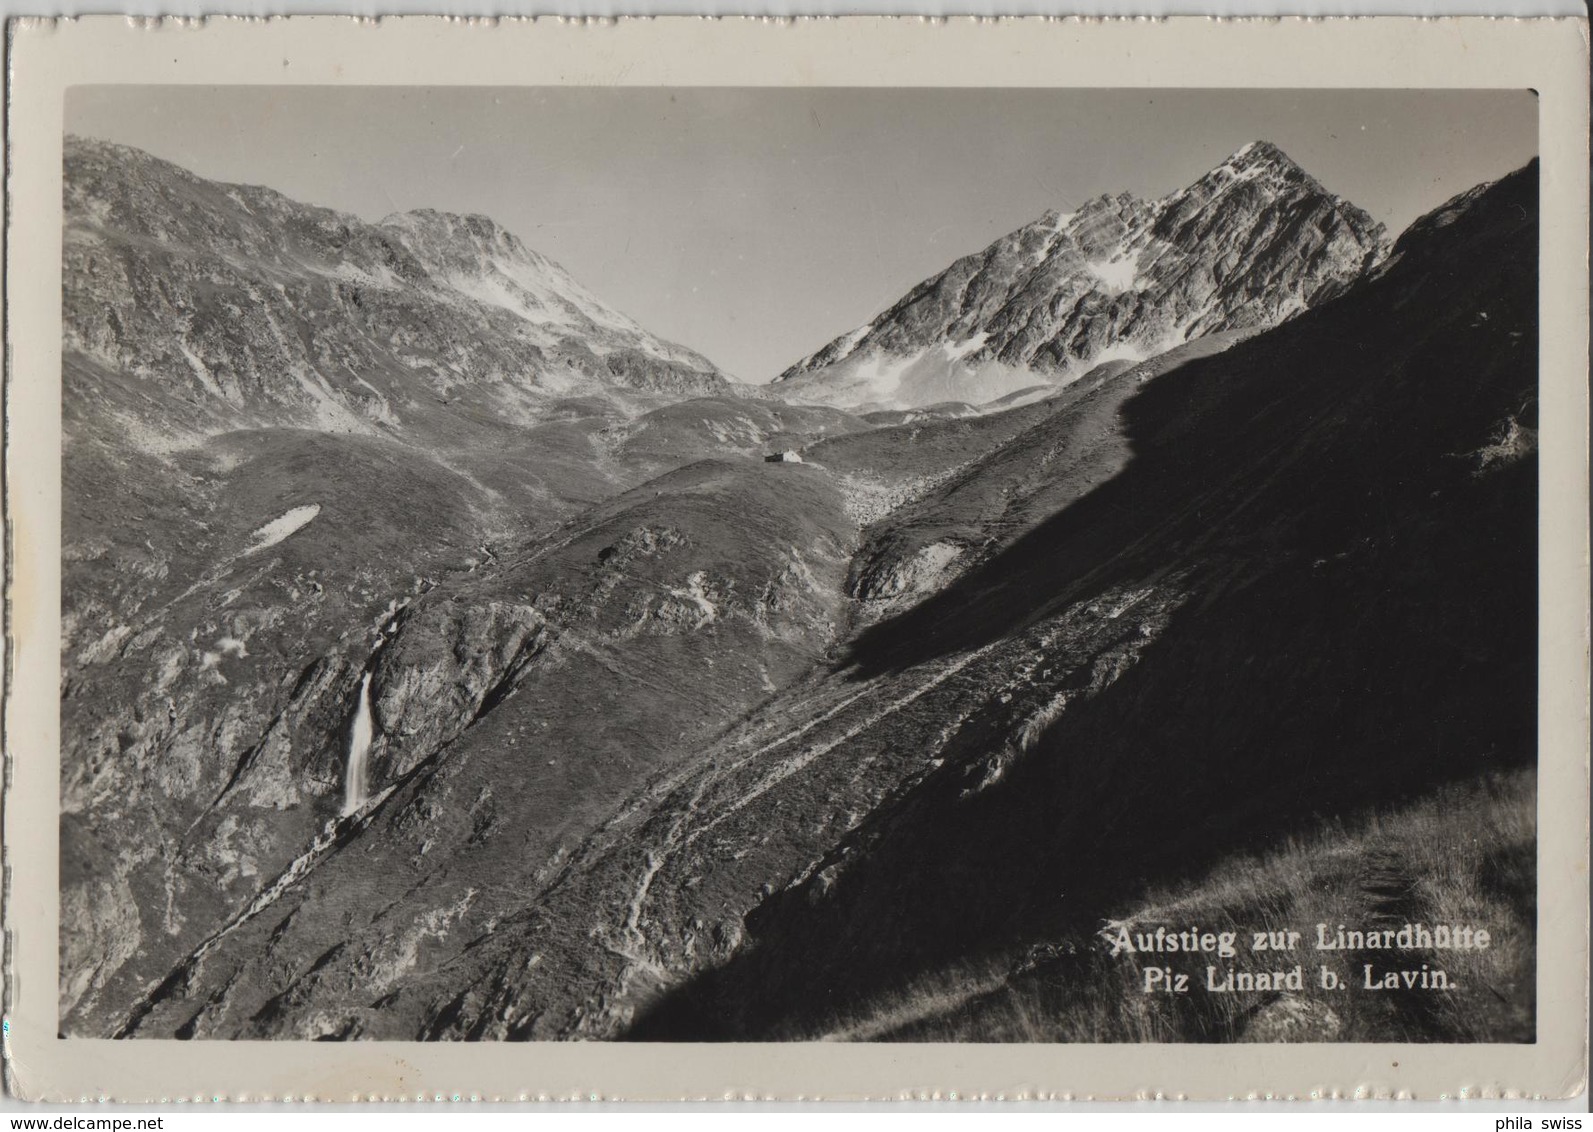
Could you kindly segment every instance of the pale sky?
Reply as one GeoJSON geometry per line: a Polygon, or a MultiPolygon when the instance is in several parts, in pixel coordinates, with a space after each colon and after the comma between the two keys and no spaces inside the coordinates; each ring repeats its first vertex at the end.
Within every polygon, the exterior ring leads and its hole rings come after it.
{"type": "Polygon", "coordinates": [[[743,380],[762,381],[886,308],[914,284],[1051,208],[1067,211],[1102,191],[1156,198],[1189,183],[1247,142],[1265,138],[1281,147],[1328,188],[1361,206],[1396,233],[1417,216],[1466,188],[1516,169],[1537,153],[1536,97],[1525,91],[1289,91],[691,88],[77,87],[66,96],[67,131],[137,146],[211,179],[267,185],[300,200],[379,220],[390,212],[421,207],[486,214],[559,263],[595,293],[654,332],[697,350],[743,380]]]}

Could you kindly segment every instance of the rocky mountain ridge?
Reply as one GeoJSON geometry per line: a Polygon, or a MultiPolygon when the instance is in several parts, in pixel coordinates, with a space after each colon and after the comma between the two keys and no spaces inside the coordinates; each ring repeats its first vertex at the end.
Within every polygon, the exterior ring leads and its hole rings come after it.
{"type": "Polygon", "coordinates": [[[392,216],[378,224],[292,200],[268,188],[215,183],[130,147],[79,138],[66,139],[63,325],[66,356],[109,375],[132,375],[138,384],[108,406],[129,437],[155,452],[236,427],[284,426],[369,435],[403,434],[432,442],[450,434],[448,417],[472,412],[524,426],[545,418],[558,402],[574,396],[732,396],[740,387],[700,355],[650,334],[585,290],[560,268],[487,218],[422,211],[392,216]],[[158,415],[142,404],[151,395],[166,399],[158,415]]]}
{"type": "Polygon", "coordinates": [[[1373,267],[1388,251],[1387,234],[1365,212],[1329,192],[1274,145],[1260,141],[1244,147],[1188,187],[1159,200],[1143,202],[1125,193],[1095,197],[1070,214],[1049,213],[923,282],[875,319],[784,371],[773,387],[781,396],[856,409],[907,409],[945,401],[987,402],[1031,386],[1066,381],[1105,361],[1142,361],[1210,332],[1262,329],[1340,294],[1373,267]]]}

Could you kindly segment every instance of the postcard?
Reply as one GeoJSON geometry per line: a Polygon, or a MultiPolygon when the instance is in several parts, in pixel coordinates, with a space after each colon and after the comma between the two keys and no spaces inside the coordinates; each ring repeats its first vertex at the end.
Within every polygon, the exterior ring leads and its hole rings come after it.
{"type": "Polygon", "coordinates": [[[1587,980],[1587,21],[1572,20],[916,20],[366,21],[297,17],[271,21],[24,21],[14,25],[8,114],[7,351],[6,1021],[9,1089],[37,1099],[719,1098],[1568,1096],[1585,1087],[1587,980]]]}

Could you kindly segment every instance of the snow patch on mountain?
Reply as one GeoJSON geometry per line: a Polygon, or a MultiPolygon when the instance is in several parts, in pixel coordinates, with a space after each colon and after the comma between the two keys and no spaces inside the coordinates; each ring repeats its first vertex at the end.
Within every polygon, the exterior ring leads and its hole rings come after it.
{"type": "Polygon", "coordinates": [[[979,350],[990,338],[989,332],[983,331],[962,342],[947,342],[941,347],[948,361],[958,361],[979,350]]]}
{"type": "Polygon", "coordinates": [[[712,367],[695,353],[657,338],[628,317],[610,307],[550,259],[526,247],[519,239],[487,217],[454,215],[425,209],[388,216],[380,223],[454,291],[484,305],[510,311],[531,325],[534,337],[546,345],[574,336],[599,357],[621,348],[630,348],[662,361],[712,367]]]}
{"type": "Polygon", "coordinates": [[[190,348],[186,341],[178,340],[177,347],[192,371],[195,377],[206,390],[218,398],[226,399],[226,393],[199,356],[190,348]]]}
{"type": "Polygon", "coordinates": [[[242,553],[252,554],[282,542],[315,519],[322,509],[319,503],[295,507],[253,532],[250,543],[242,553]]]}
{"type": "Polygon", "coordinates": [[[856,412],[909,409],[954,402],[982,405],[1038,384],[1054,386],[1058,378],[991,360],[972,359],[986,344],[976,338],[919,350],[903,356],[869,348],[833,365],[780,383],[773,390],[783,399],[794,404],[845,406],[856,412]]]}
{"type": "Polygon", "coordinates": [[[1092,359],[1094,366],[1114,361],[1141,362],[1164,351],[1158,347],[1146,349],[1131,343],[1118,342],[1101,351],[1092,359]]]}
{"type": "Polygon", "coordinates": [[[1136,257],[1089,261],[1085,269],[1107,288],[1119,292],[1133,289],[1139,281],[1136,257]]]}

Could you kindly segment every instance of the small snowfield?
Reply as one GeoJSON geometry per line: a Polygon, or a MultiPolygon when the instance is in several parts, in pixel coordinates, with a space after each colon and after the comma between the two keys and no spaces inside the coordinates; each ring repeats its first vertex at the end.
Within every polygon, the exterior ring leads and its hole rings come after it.
{"type": "Polygon", "coordinates": [[[321,510],[320,504],[310,504],[293,508],[281,516],[254,531],[250,543],[242,554],[252,554],[281,542],[316,518],[321,510]]]}

